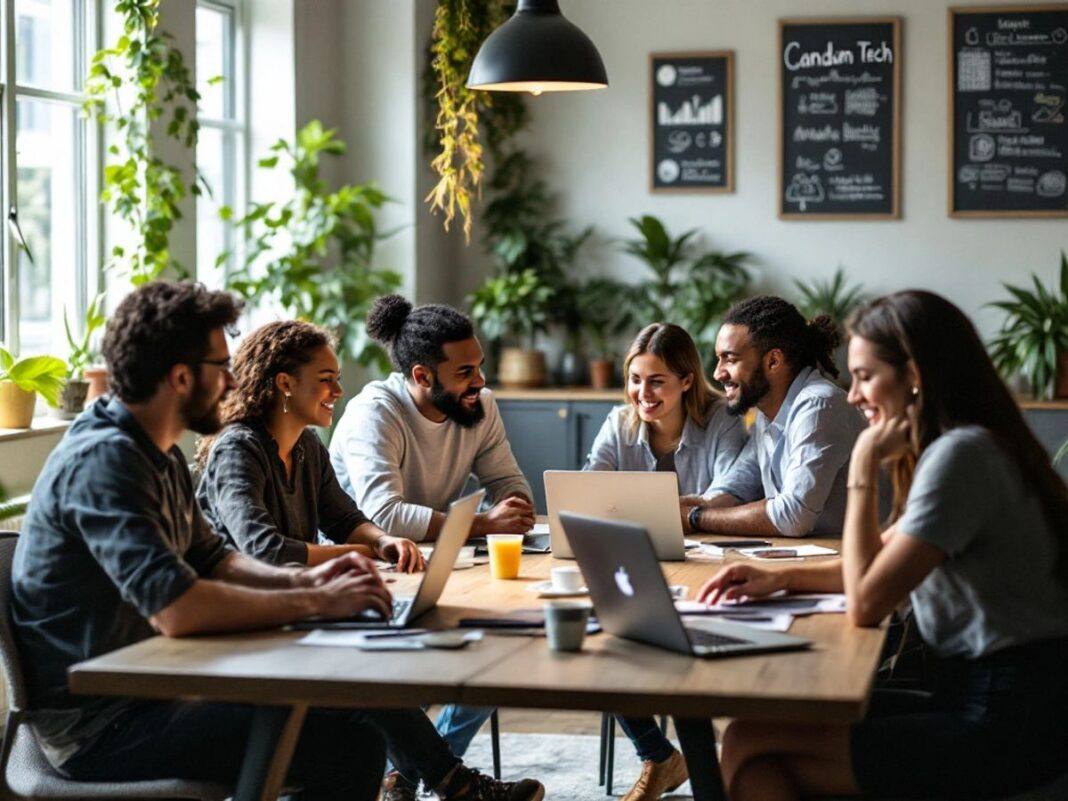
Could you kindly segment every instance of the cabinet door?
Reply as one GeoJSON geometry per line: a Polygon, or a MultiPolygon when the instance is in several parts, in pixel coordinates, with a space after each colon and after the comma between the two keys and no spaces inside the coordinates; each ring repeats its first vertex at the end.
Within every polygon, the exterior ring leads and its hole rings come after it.
{"type": "Polygon", "coordinates": [[[567,402],[498,400],[498,404],[511,447],[520,468],[532,487],[536,508],[539,514],[546,514],[543,472],[548,469],[572,469],[572,449],[569,445],[569,411],[567,402]]]}
{"type": "Polygon", "coordinates": [[[608,415],[616,404],[609,402],[582,401],[571,403],[573,433],[572,442],[574,448],[572,455],[571,469],[581,469],[584,464],[595,439],[608,415]]]}
{"type": "MultiPolygon", "coordinates": [[[[1052,456],[1068,438],[1068,409],[1052,409],[1030,408],[1023,410],[1024,417],[1041,443],[1052,456]]],[[[1068,482],[1068,458],[1055,467],[1063,478],[1068,482]]]]}

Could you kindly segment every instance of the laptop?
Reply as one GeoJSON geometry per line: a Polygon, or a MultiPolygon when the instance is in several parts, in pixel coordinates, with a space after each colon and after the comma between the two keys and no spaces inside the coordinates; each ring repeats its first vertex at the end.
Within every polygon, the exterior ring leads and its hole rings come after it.
{"type": "Polygon", "coordinates": [[[629,521],[641,525],[649,532],[657,557],[662,560],[683,560],[684,545],[677,477],[674,472],[629,471],[567,471],[547,470],[544,474],[552,553],[555,558],[575,558],[559,516],[561,510],[600,518],[629,521]]]}
{"type": "Polygon", "coordinates": [[[331,620],[311,619],[292,625],[296,629],[316,629],[405,628],[418,617],[435,607],[451,574],[460,550],[464,546],[485,491],[480,490],[451,504],[415,595],[406,597],[394,596],[391,618],[387,622],[372,612],[365,612],[351,618],[331,620]]]}
{"type": "Polygon", "coordinates": [[[560,517],[585,579],[598,620],[604,630],[616,636],[699,657],[719,657],[805,649],[811,641],[786,634],[759,629],[730,621],[703,618],[692,623],[684,622],[677,611],[647,532],[639,525],[562,512],[560,517]]]}

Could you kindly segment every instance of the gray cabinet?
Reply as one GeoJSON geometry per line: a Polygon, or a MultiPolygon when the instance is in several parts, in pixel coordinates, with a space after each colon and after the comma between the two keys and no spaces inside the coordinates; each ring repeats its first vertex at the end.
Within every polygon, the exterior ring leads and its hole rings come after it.
{"type": "Polygon", "coordinates": [[[615,403],[599,401],[545,400],[519,400],[498,398],[498,404],[511,447],[521,469],[533,489],[538,514],[546,513],[543,472],[548,469],[580,469],[602,423],[615,403]]]}

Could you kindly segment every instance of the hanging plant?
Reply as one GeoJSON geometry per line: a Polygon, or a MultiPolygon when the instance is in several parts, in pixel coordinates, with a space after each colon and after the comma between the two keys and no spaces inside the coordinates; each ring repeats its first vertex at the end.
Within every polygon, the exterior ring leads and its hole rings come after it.
{"type": "Polygon", "coordinates": [[[113,132],[116,139],[108,146],[108,161],[104,170],[101,201],[131,229],[130,242],[113,246],[106,267],[126,274],[136,286],[158,277],[169,268],[182,276],[188,273],[170,254],[169,239],[175,221],[182,216],[179,207],[187,193],[200,194],[199,186],[187,187],[179,169],[155,156],[152,145],[152,125],[162,119],[166,135],[187,148],[195,148],[199,127],[195,113],[199,95],[172,35],[158,30],[160,0],[118,0],[113,7],[123,20],[122,33],[114,45],[94,54],[85,87],[84,113],[113,132]]]}
{"type": "Polygon", "coordinates": [[[527,122],[525,103],[520,96],[510,93],[496,93],[467,89],[466,80],[476,53],[487,36],[510,16],[513,7],[502,0],[439,0],[431,37],[427,71],[424,75],[424,94],[432,121],[427,127],[429,134],[428,149],[437,154],[430,164],[440,178],[426,199],[432,212],[444,214],[444,226],[447,231],[458,213],[461,217],[466,241],[470,240],[473,201],[478,195],[485,168],[483,138],[492,158],[497,160],[509,138],[527,122]]]}

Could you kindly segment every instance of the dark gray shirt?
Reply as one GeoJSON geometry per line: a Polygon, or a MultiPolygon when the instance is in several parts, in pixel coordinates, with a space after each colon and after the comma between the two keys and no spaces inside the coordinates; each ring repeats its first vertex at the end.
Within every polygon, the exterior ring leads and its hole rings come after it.
{"type": "Polygon", "coordinates": [[[102,399],[83,412],[50,455],[36,483],[14,556],[11,614],[29,688],[29,719],[48,758],[57,767],[86,746],[118,715],[136,703],[133,699],[74,696],[68,691],[66,671],[71,665],[156,635],[147,619],[176,601],[199,577],[208,577],[230,550],[208,525],[197,507],[186,461],[177,446],[163,454],[119,401],[102,399]]]}
{"type": "Polygon", "coordinates": [[[246,554],[273,564],[292,562],[307,564],[307,544],[316,542],[319,530],[331,541],[344,544],[354,529],[368,520],[351,497],[342,489],[331,464],[328,451],[311,428],[305,429],[292,450],[292,480],[288,480],[276,442],[260,424],[236,423],[227,427],[212,447],[197,494],[202,511],[218,533],[246,554]]]}

